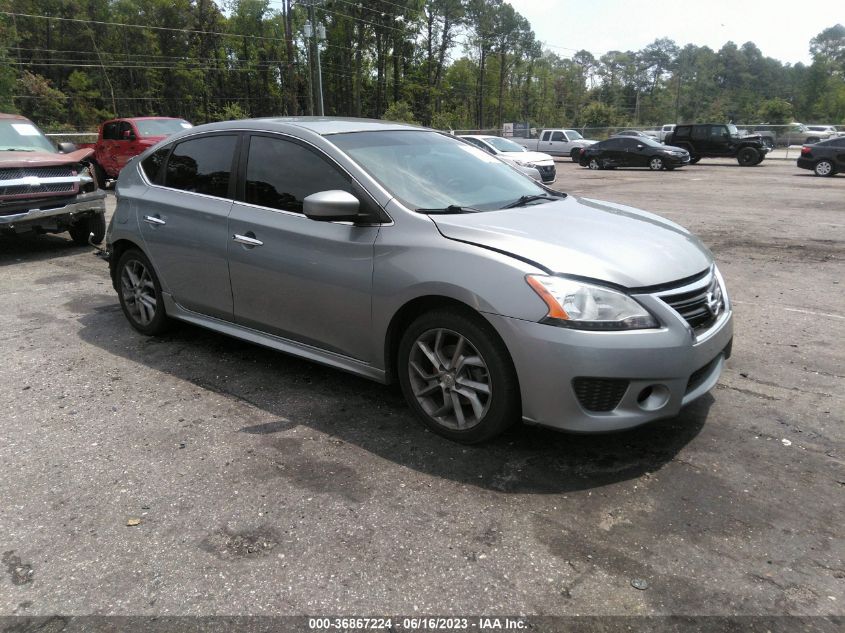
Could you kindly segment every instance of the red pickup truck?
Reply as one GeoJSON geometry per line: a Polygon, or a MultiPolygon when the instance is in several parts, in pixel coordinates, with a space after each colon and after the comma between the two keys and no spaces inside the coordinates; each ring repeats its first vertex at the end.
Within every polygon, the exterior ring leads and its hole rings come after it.
{"type": "Polygon", "coordinates": [[[130,159],[170,135],[192,127],[192,124],[182,119],[166,117],[137,117],[113,119],[105,122],[100,126],[97,143],[79,144],[80,148],[94,148],[93,166],[99,182],[104,184],[107,179],[116,179],[122,169],[130,159]]]}

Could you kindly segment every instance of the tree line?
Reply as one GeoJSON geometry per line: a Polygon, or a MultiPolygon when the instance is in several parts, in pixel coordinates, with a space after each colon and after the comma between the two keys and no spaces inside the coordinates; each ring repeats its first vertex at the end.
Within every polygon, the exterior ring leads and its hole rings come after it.
{"type": "Polygon", "coordinates": [[[320,0],[301,0],[0,0],[0,112],[21,112],[46,129],[93,129],[101,120],[114,116],[165,115],[183,117],[196,123],[243,117],[312,114],[319,110],[319,94],[315,79],[318,44],[325,114],[413,121],[444,129],[494,129],[511,120],[539,126],[646,126],[669,122],[732,121],[739,123],[783,123],[796,121],[845,124],[845,26],[834,24],[808,42],[812,64],[788,64],[763,55],[755,43],[726,43],[718,51],[661,37],[639,51],[612,51],[597,57],[587,50],[573,51],[539,41],[525,18],[504,0],[320,0]],[[325,29],[325,40],[305,37],[309,10],[325,29]]]}

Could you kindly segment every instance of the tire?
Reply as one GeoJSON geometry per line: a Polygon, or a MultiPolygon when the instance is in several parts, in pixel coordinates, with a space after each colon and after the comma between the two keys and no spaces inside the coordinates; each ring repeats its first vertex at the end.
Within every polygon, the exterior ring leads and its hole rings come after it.
{"type": "Polygon", "coordinates": [[[499,434],[521,417],[521,406],[519,385],[510,355],[504,344],[489,324],[479,317],[452,309],[438,309],[419,316],[405,331],[399,345],[397,363],[400,386],[409,405],[424,425],[436,433],[455,441],[470,444],[482,442],[499,434]]]}
{"type": "Polygon", "coordinates": [[[573,148],[570,152],[570,157],[573,162],[579,162],[580,158],[580,152],[581,148],[573,148]]]}
{"type": "Polygon", "coordinates": [[[658,156],[654,156],[649,159],[649,168],[653,171],[658,171],[663,170],[665,166],[664,162],[662,158],[658,156]]]}
{"type": "Polygon", "coordinates": [[[157,335],[165,332],[172,324],[165,312],[160,283],[150,261],[140,250],[133,248],[126,251],[120,258],[115,270],[119,300],[124,314],[132,327],[144,335],[157,335]]]}
{"type": "Polygon", "coordinates": [[[740,166],[753,166],[758,164],[759,153],[753,147],[744,147],[737,153],[737,161],[740,166]]]}
{"type": "Polygon", "coordinates": [[[94,244],[99,244],[103,241],[106,231],[106,225],[104,213],[98,212],[94,214],[80,219],[75,224],[70,227],[69,232],[74,243],[81,246],[89,244],[89,235],[93,233],[91,240],[94,244]]]}
{"type": "Polygon", "coordinates": [[[835,169],[832,162],[827,159],[822,159],[816,163],[813,170],[816,176],[826,177],[827,176],[833,176],[835,173],[835,169]]]}
{"type": "Polygon", "coordinates": [[[603,169],[603,165],[602,164],[599,160],[595,158],[590,158],[587,165],[589,169],[594,170],[598,170],[603,169]]]}
{"type": "Polygon", "coordinates": [[[91,165],[97,182],[97,186],[101,189],[106,190],[106,182],[107,176],[105,170],[100,166],[98,162],[92,161],[91,165]]]}
{"type": "Polygon", "coordinates": [[[690,164],[697,164],[701,159],[701,157],[699,156],[691,156],[690,159],[690,164]]]}

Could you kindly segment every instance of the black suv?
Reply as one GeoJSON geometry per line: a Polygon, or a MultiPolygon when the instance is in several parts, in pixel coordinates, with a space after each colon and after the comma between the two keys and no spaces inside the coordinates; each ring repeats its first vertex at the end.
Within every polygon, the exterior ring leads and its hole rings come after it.
{"type": "Polygon", "coordinates": [[[703,157],[727,157],[736,158],[740,166],[753,166],[762,162],[769,150],[759,136],[741,136],[734,124],[695,124],[693,125],[678,125],[672,133],[663,141],[668,145],[672,145],[686,149],[690,154],[690,163],[695,164],[703,157]]]}

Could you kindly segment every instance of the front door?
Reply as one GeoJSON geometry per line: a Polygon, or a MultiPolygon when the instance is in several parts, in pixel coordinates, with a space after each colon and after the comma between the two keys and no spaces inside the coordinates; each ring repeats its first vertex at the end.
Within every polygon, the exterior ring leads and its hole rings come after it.
{"type": "Polygon", "coordinates": [[[176,144],[164,166],[164,173],[138,202],[138,219],[146,246],[166,291],[171,293],[175,301],[188,310],[226,320],[232,320],[232,298],[227,260],[228,220],[235,185],[231,177],[238,141],[237,134],[217,134],[186,139],[176,144]]]}
{"type": "Polygon", "coordinates": [[[374,245],[380,226],[362,226],[338,222],[322,222],[309,219],[302,214],[303,199],[313,193],[329,190],[344,190],[355,194],[366,208],[366,196],[339,167],[317,150],[283,136],[254,134],[241,152],[245,166],[241,171],[243,183],[229,218],[228,258],[236,322],[245,326],[371,363],[371,297],[374,245]]]}

